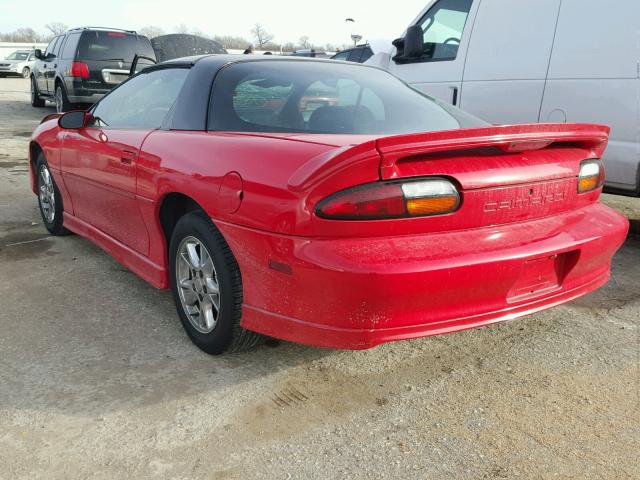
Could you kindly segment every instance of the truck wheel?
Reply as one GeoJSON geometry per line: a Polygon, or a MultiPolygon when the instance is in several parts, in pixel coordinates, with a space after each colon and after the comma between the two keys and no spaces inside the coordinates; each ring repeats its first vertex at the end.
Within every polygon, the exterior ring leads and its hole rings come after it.
{"type": "Polygon", "coordinates": [[[28,67],[24,67],[22,71],[22,77],[26,79],[29,79],[30,77],[30,68],[28,67]]]}
{"type": "Polygon", "coordinates": [[[57,84],[54,97],[56,108],[57,113],[63,113],[68,111],[72,109],[72,105],[69,101],[65,91],[61,84],[57,84]]]}
{"type": "Polygon", "coordinates": [[[39,95],[34,77],[32,75],[31,80],[31,105],[34,107],[43,107],[45,106],[45,102],[39,95]]]}
{"type": "Polygon", "coordinates": [[[176,225],[172,234],[169,249],[170,281],[176,307],[183,326],[193,343],[206,353],[213,354],[245,350],[255,346],[263,337],[240,326],[241,308],[243,299],[241,275],[237,262],[224,238],[206,214],[202,212],[191,212],[183,216],[176,225]]]}

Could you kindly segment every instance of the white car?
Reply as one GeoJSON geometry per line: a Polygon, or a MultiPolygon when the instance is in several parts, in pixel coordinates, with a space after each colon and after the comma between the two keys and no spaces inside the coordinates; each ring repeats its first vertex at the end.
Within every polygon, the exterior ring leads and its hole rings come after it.
{"type": "Polygon", "coordinates": [[[598,0],[429,0],[400,40],[384,43],[370,42],[375,55],[367,63],[378,65],[425,93],[458,106],[466,111],[495,124],[562,122],[589,122],[609,125],[612,129],[608,148],[604,156],[607,173],[606,186],[612,191],[629,195],[640,195],[640,23],[640,0],[617,0],[613,2],[598,0]]]}
{"type": "Polygon", "coordinates": [[[33,50],[18,50],[9,55],[4,60],[0,60],[0,76],[15,75],[20,75],[24,78],[29,78],[34,64],[37,60],[33,50]]]}

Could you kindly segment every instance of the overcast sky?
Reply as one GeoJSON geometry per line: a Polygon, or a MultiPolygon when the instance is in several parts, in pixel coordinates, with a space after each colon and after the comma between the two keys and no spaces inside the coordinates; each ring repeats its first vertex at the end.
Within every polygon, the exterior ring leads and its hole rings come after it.
{"type": "Polygon", "coordinates": [[[375,2],[371,0],[333,0],[299,1],[237,0],[230,1],[200,0],[103,0],[99,1],[75,0],[0,0],[0,31],[7,32],[22,27],[31,27],[38,31],[45,31],[45,24],[51,22],[61,22],[71,27],[86,25],[137,29],[150,25],[159,26],[168,33],[174,30],[177,25],[184,24],[189,28],[213,35],[238,35],[251,39],[251,27],[258,21],[270,32],[274,34],[276,42],[297,41],[301,35],[308,35],[311,42],[321,45],[328,42],[340,44],[348,42],[351,31],[344,18],[351,17],[356,20],[355,29],[367,39],[394,38],[400,35],[409,23],[426,4],[428,0],[403,0],[396,2],[375,2]]]}

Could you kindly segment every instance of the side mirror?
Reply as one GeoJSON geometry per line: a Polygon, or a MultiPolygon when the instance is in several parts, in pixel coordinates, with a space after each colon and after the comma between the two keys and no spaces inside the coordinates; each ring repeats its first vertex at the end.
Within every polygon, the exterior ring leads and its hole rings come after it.
{"type": "Polygon", "coordinates": [[[404,38],[397,39],[392,43],[398,50],[398,54],[392,59],[397,63],[408,63],[419,59],[423,56],[424,52],[423,33],[422,28],[418,25],[413,25],[408,28],[404,38]]]}
{"type": "Polygon", "coordinates": [[[59,117],[58,124],[61,128],[66,129],[73,129],[78,130],[84,128],[87,122],[89,114],[85,111],[71,111],[66,113],[59,117]]]}
{"type": "Polygon", "coordinates": [[[41,50],[42,49],[35,49],[34,51],[34,55],[37,59],[42,60],[44,59],[44,56],[41,50]]]}

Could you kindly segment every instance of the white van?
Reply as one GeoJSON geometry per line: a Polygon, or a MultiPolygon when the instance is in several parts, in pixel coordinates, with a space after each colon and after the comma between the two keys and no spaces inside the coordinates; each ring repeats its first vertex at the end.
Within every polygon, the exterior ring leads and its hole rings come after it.
{"type": "Polygon", "coordinates": [[[610,2],[599,0],[431,0],[401,38],[394,41],[393,46],[372,42],[371,47],[376,54],[368,63],[377,64],[422,91],[451,103],[492,123],[567,122],[591,122],[609,125],[613,129],[605,158],[608,188],[628,195],[640,195],[640,0],[617,0],[610,2]]]}

